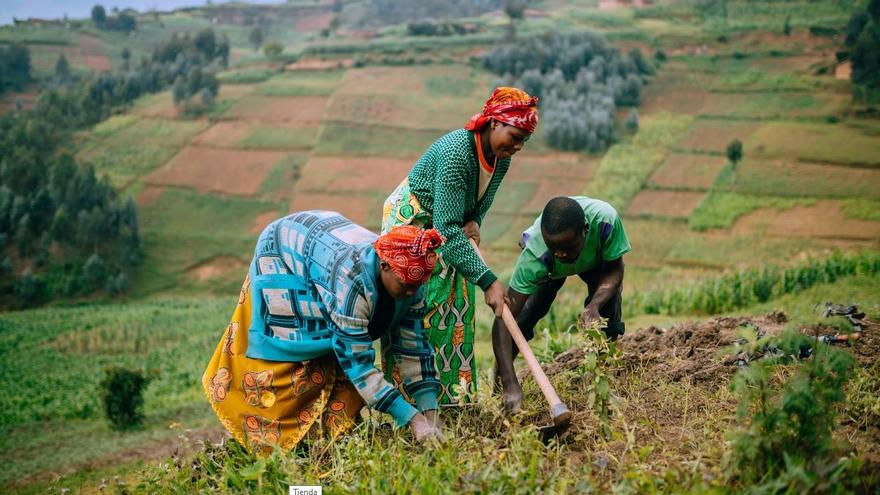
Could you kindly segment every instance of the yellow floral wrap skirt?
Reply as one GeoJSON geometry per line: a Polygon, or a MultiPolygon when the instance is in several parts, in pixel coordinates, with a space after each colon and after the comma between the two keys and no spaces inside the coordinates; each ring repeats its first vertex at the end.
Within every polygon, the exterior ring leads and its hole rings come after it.
{"type": "Polygon", "coordinates": [[[335,437],[351,429],[360,417],[359,412],[365,403],[346,376],[332,353],[312,360],[300,362],[277,362],[248,358],[246,354],[248,343],[248,327],[251,320],[251,296],[247,277],[242,287],[238,303],[226,329],[203,376],[203,386],[211,405],[221,422],[234,438],[250,450],[259,454],[267,454],[277,447],[286,450],[292,449],[307,436],[312,437],[323,434],[335,437]]]}

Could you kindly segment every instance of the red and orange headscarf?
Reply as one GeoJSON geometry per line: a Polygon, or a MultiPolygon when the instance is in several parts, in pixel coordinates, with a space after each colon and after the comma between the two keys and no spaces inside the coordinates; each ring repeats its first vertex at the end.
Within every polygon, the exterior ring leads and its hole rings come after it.
{"type": "Polygon", "coordinates": [[[373,245],[378,257],[389,265],[394,273],[408,285],[422,284],[427,281],[436,265],[438,257],[434,251],[445,242],[444,237],[434,229],[427,230],[411,225],[406,225],[393,228],[390,232],[380,236],[373,245]]]}
{"type": "Polygon", "coordinates": [[[486,102],[481,113],[474,115],[466,125],[465,129],[471,131],[481,129],[493,119],[522,129],[530,133],[534,132],[538,122],[537,105],[538,99],[517,88],[509,87],[498,87],[486,102]]]}

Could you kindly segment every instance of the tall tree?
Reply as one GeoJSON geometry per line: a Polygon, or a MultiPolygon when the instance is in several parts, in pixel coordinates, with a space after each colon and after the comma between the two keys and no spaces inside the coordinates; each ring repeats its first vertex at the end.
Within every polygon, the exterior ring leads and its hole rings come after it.
{"type": "Polygon", "coordinates": [[[257,51],[262,45],[264,38],[262,29],[258,26],[254,26],[249,35],[249,40],[253,47],[254,51],[257,51]]]}
{"type": "Polygon", "coordinates": [[[105,8],[102,5],[98,4],[92,8],[91,13],[91,18],[95,25],[99,27],[103,27],[106,23],[107,19],[107,16],[105,8]]]}

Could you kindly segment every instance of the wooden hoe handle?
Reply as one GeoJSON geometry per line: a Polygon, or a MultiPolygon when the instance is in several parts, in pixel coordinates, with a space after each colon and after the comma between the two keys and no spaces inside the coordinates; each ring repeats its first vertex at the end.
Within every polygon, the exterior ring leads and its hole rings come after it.
{"type": "MultiPolygon", "coordinates": [[[[560,399],[527,342],[508,306],[504,304],[502,311],[502,318],[508,331],[517,347],[524,358],[531,372],[550,406],[551,414],[555,424],[566,423],[570,420],[571,413],[567,407],[560,399]]],[[[479,258],[484,259],[473,238],[469,239],[479,258]]]]}

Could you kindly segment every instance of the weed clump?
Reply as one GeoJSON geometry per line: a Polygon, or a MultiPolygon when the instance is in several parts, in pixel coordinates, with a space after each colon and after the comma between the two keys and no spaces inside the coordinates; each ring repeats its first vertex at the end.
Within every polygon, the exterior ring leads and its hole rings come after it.
{"type": "Polygon", "coordinates": [[[125,430],[133,428],[141,424],[143,419],[142,408],[144,400],[143,393],[150,380],[141,371],[128,369],[121,367],[111,367],[106,370],[106,376],[100,383],[102,403],[107,417],[114,429],[125,430]]]}

